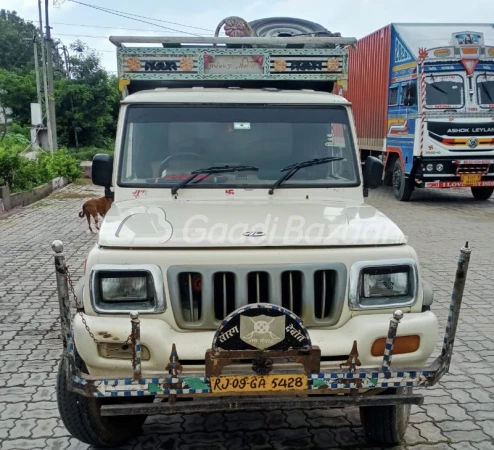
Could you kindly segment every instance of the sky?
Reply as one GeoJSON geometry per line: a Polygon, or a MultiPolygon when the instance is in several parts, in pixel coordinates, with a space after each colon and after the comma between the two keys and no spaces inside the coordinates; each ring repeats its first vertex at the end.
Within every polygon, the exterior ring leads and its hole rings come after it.
{"type": "MultiPolygon", "coordinates": [[[[202,35],[213,35],[216,27],[222,19],[232,15],[241,17],[248,21],[270,17],[296,17],[316,22],[333,32],[339,32],[346,37],[361,38],[392,22],[444,22],[465,23],[494,22],[494,0],[414,0],[410,1],[386,0],[256,0],[179,0],[174,2],[159,0],[49,0],[50,20],[53,35],[67,45],[79,38],[100,54],[105,68],[116,73],[116,57],[115,48],[108,40],[109,35],[146,35],[185,36],[187,32],[202,35]],[[115,13],[111,14],[85,6],[81,3],[112,9],[115,13]],[[149,23],[145,23],[119,16],[118,12],[130,13],[133,17],[149,23]],[[135,16],[144,16],[166,22],[159,22],[135,16]]],[[[24,19],[33,21],[38,25],[38,0],[0,0],[0,8],[15,11],[24,19]]]]}

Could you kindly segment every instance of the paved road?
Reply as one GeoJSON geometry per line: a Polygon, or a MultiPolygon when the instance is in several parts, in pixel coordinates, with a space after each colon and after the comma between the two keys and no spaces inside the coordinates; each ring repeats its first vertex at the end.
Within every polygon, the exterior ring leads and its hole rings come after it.
{"type": "MultiPolygon", "coordinates": [[[[423,407],[415,407],[402,449],[494,449],[494,318],[493,307],[494,275],[494,200],[483,203],[474,202],[468,193],[460,191],[425,193],[415,196],[421,201],[397,203],[387,188],[372,193],[368,201],[385,212],[402,227],[421,258],[424,276],[436,286],[436,301],[433,308],[444,325],[459,249],[467,239],[474,250],[466,289],[466,295],[451,373],[444,377],[440,386],[429,390],[423,407]]],[[[70,186],[49,198],[0,220],[0,448],[5,449],[85,449],[89,448],[70,438],[60,421],[55,400],[55,372],[60,354],[59,330],[50,244],[55,239],[62,239],[66,246],[66,253],[76,279],[80,276],[84,257],[94,241],[94,237],[86,233],[86,223],[77,217],[83,199],[100,193],[91,186],[70,186]]],[[[144,427],[142,437],[125,448],[134,449],[287,449],[366,448],[356,408],[310,412],[287,410],[265,413],[192,414],[171,418],[149,418],[144,427]]]]}

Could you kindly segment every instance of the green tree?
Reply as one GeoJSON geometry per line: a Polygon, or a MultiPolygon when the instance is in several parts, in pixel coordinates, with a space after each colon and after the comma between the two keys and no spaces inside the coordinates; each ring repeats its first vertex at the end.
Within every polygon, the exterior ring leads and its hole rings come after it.
{"type": "Polygon", "coordinates": [[[28,125],[30,122],[30,103],[36,101],[36,84],[34,71],[29,71],[19,72],[0,69],[0,105],[4,108],[10,108],[12,112],[11,116],[14,121],[21,125],[28,125]]]}
{"type": "Polygon", "coordinates": [[[26,68],[31,69],[34,65],[33,43],[32,39],[37,34],[37,28],[32,24],[24,20],[17,15],[15,11],[8,11],[1,8],[0,13],[0,69],[15,70],[22,70],[26,68]]]}
{"type": "MultiPolygon", "coordinates": [[[[102,67],[100,56],[81,41],[74,42],[70,47],[67,67],[65,63],[64,45],[54,37],[53,46],[53,58],[57,120],[57,130],[60,146],[93,146],[108,147],[114,135],[117,121],[120,97],[116,78],[112,76],[102,67]]],[[[19,17],[15,12],[0,10],[0,111],[8,108],[12,110],[11,116],[15,123],[25,126],[30,125],[30,102],[37,102],[33,49],[33,38],[39,30],[32,24],[19,17]]],[[[0,139],[6,130],[0,130],[0,139]]],[[[39,50],[38,57],[42,56],[39,50]]]]}
{"type": "Polygon", "coordinates": [[[115,77],[110,76],[101,66],[101,60],[98,54],[90,49],[83,42],[77,41],[70,46],[73,55],[69,58],[69,78],[62,78],[56,81],[55,87],[57,107],[57,122],[59,134],[59,139],[62,145],[73,146],[106,146],[107,142],[114,135],[120,97],[115,77]]]}

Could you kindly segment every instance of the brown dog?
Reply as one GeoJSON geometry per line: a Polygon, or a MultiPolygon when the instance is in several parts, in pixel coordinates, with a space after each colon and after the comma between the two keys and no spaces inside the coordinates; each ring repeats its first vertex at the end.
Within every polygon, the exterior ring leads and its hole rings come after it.
{"type": "Polygon", "coordinates": [[[79,218],[86,216],[88,222],[89,230],[93,233],[91,226],[90,220],[91,216],[94,218],[96,229],[99,230],[98,219],[98,214],[104,218],[107,212],[110,208],[114,198],[102,197],[101,198],[97,198],[86,201],[83,205],[82,210],[79,214],[79,218]]]}

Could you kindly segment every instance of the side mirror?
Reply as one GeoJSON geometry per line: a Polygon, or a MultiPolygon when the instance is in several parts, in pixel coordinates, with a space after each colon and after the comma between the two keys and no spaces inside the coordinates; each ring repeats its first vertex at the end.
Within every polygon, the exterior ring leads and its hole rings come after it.
{"type": "Polygon", "coordinates": [[[365,161],[363,172],[364,190],[364,196],[367,197],[368,195],[368,189],[374,189],[378,188],[381,184],[384,170],[384,166],[382,161],[377,158],[372,156],[368,156],[365,161]]]}
{"type": "Polygon", "coordinates": [[[106,154],[96,154],[93,159],[92,166],[92,180],[93,184],[107,188],[111,188],[110,187],[112,183],[113,163],[113,156],[106,154]]]}

